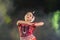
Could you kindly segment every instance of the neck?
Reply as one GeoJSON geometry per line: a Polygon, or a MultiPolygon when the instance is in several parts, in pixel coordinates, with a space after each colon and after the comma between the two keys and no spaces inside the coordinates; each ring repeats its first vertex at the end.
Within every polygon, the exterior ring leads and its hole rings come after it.
{"type": "Polygon", "coordinates": [[[27,22],[31,22],[31,20],[24,20],[27,22]]]}

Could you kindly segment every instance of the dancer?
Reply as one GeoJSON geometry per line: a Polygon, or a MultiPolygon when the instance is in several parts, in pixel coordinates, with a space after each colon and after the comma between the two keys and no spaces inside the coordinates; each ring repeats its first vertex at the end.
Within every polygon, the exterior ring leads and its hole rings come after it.
{"type": "Polygon", "coordinates": [[[35,12],[27,12],[25,16],[24,17],[25,20],[18,20],[17,23],[18,28],[20,37],[20,40],[36,40],[36,38],[33,34],[33,30],[34,31],[36,27],[41,26],[45,25],[44,24],[44,22],[32,22],[35,20],[35,16],[32,14],[35,12]]]}

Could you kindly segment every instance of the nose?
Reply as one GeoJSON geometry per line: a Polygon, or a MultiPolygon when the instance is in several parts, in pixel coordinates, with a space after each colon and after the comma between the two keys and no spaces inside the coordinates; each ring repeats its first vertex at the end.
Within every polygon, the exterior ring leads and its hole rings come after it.
{"type": "Polygon", "coordinates": [[[27,18],[29,18],[28,16],[27,18]]]}

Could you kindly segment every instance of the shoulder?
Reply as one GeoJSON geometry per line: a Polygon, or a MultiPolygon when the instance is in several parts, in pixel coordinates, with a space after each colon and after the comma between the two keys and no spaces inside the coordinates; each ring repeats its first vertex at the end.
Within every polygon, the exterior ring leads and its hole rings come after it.
{"type": "Polygon", "coordinates": [[[17,24],[24,22],[26,21],[22,20],[19,20],[18,19],[17,24]]]}

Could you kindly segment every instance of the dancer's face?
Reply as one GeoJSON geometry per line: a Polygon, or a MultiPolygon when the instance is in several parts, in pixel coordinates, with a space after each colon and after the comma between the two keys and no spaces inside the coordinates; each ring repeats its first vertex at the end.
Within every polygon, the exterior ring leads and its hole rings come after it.
{"type": "Polygon", "coordinates": [[[25,21],[32,22],[35,21],[33,19],[34,17],[32,13],[33,12],[28,12],[25,16],[25,21]],[[32,21],[32,20],[33,20],[34,21],[32,21]]]}

